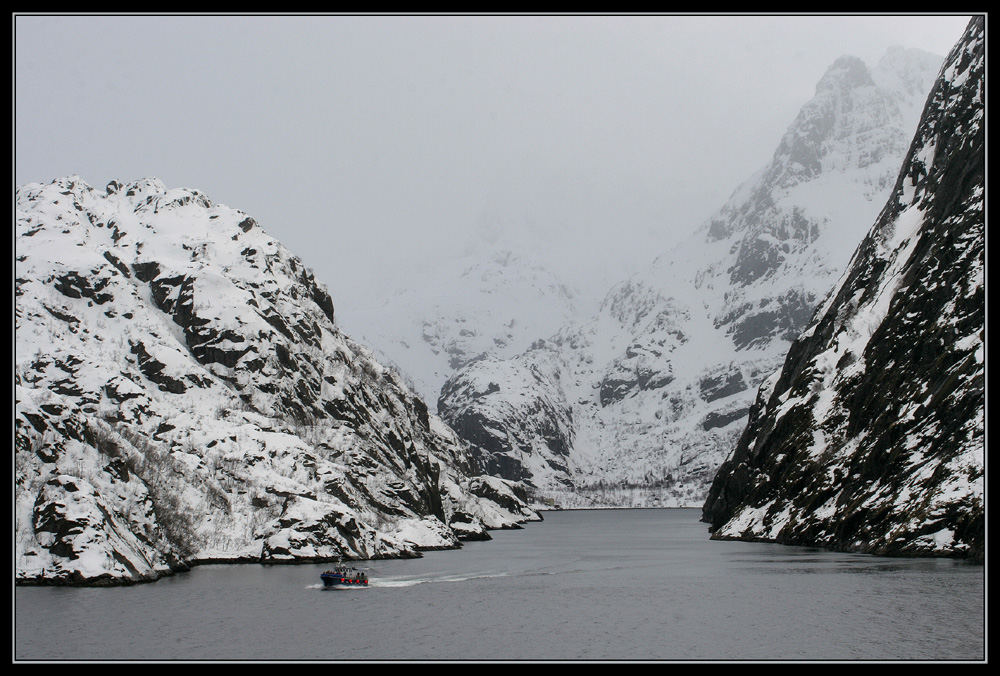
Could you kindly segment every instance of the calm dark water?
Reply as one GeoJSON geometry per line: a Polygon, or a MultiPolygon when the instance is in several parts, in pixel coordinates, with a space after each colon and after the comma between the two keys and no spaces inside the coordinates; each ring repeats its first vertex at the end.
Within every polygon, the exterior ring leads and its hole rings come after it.
{"type": "Polygon", "coordinates": [[[697,509],[545,512],[545,522],[526,525],[525,530],[495,532],[493,541],[467,544],[462,550],[427,553],[423,559],[361,562],[372,580],[368,589],[323,590],[318,576],[325,566],[208,565],[150,584],[117,588],[18,587],[15,591],[15,660],[267,659],[646,660],[984,660],[985,623],[984,568],[948,560],[892,559],[765,544],[709,541],[697,509]]]}

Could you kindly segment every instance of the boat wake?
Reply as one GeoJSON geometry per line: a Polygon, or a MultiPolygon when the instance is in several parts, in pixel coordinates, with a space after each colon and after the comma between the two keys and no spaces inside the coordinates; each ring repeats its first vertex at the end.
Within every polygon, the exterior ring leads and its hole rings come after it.
{"type": "Polygon", "coordinates": [[[510,573],[482,573],[484,574],[463,575],[432,577],[406,578],[370,578],[370,586],[385,587],[409,587],[429,583],[454,582],[461,582],[478,579],[506,577],[510,573]]]}
{"type": "MultiPolygon", "coordinates": [[[[462,582],[473,580],[508,577],[513,573],[507,572],[490,573],[413,577],[398,577],[386,578],[370,577],[368,586],[344,587],[326,587],[321,583],[307,585],[306,589],[315,589],[326,590],[335,589],[339,591],[356,591],[372,587],[389,588],[400,588],[411,587],[423,584],[462,582]]],[[[521,576],[534,576],[557,575],[572,573],[587,572],[583,569],[563,571],[533,571],[520,573],[521,576]]]]}

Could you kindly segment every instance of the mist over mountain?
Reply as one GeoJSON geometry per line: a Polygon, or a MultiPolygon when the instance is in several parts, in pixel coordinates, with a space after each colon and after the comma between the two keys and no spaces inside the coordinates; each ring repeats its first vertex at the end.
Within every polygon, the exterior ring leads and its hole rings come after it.
{"type": "Polygon", "coordinates": [[[729,200],[690,237],[656,259],[643,271],[611,288],[596,315],[567,325],[512,359],[485,358],[462,367],[444,386],[437,408],[445,421],[480,448],[493,468],[534,485],[540,498],[566,506],[676,506],[701,504],[716,470],[739,437],[758,384],[780,364],[788,348],[837,279],[890,192],[941,59],[918,50],[891,49],[873,68],[849,55],[836,60],[818,81],[813,98],[806,102],[788,128],[769,163],[735,190],[729,200]]]}
{"type": "Polygon", "coordinates": [[[443,259],[420,275],[412,276],[413,284],[398,290],[378,305],[355,308],[352,314],[352,323],[383,360],[394,365],[413,382],[414,387],[433,409],[436,405],[441,387],[454,372],[472,361],[487,355],[511,357],[527,349],[539,335],[549,335],[578,316],[578,294],[550,270],[524,254],[505,249],[486,251],[480,248],[463,256],[443,259]]]}

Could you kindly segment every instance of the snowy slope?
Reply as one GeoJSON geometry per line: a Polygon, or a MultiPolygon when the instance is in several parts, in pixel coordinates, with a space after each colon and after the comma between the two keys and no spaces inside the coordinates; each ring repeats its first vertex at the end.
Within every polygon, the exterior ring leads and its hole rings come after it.
{"type": "Polygon", "coordinates": [[[985,373],[985,209],[985,24],[982,16],[974,20],[949,56],[932,91],[892,193],[842,278],[787,354],[784,365],[762,384],[739,443],[720,469],[702,511],[717,538],[757,539],[875,553],[967,556],[982,560],[984,553],[985,373]]]}
{"type": "MultiPolygon", "coordinates": [[[[789,345],[840,274],[890,190],[941,59],[918,51],[893,49],[872,69],[854,57],[840,57],[819,80],[815,94],[792,122],[769,163],[736,190],[725,205],[684,242],[655,260],[645,271],[611,289],[593,320],[565,327],[516,358],[544,375],[529,406],[511,406],[504,388],[516,369],[485,360],[468,365],[445,386],[438,411],[458,432],[482,447],[484,438],[533,437],[519,452],[544,454],[537,472],[513,474],[532,483],[542,496],[563,505],[700,505],[716,469],[736,442],[759,382],[779,365],[789,345]],[[542,429],[557,429],[572,447],[550,464],[542,429]],[[490,392],[462,385],[466,381],[493,382],[500,387],[490,392]],[[547,410],[568,411],[540,422],[547,410]]],[[[497,456],[499,443],[485,443],[488,455],[497,456]]]]}
{"type": "Polygon", "coordinates": [[[576,316],[576,295],[549,270],[519,253],[504,249],[495,251],[473,251],[459,257],[436,261],[434,267],[411,276],[409,287],[400,290],[375,307],[352,309],[351,330],[375,348],[384,361],[394,364],[428,403],[435,405],[444,381],[457,370],[474,359],[487,355],[505,358],[524,352],[537,337],[549,335],[576,316]]]}
{"type": "Polygon", "coordinates": [[[15,459],[16,575],[18,582],[111,583],[147,580],[204,560],[289,561],[414,556],[420,549],[458,546],[460,539],[488,538],[486,529],[511,527],[537,517],[518,496],[519,486],[483,474],[470,449],[389,370],[337,328],[330,294],[297,259],[242,212],[213,203],[197,190],[169,189],[149,179],[95,190],[75,177],[17,188],[15,233],[15,459]]]}

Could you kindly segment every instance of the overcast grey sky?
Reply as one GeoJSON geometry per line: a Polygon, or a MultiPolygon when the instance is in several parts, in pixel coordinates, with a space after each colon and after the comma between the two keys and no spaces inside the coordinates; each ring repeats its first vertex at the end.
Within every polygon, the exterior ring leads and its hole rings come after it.
{"type": "Polygon", "coordinates": [[[532,245],[573,283],[618,278],[662,252],[720,206],[736,186],[768,161],[784,131],[829,65],[842,54],[855,54],[873,65],[889,46],[917,47],[944,56],[963,32],[968,16],[231,16],[20,16],[15,16],[15,182],[19,184],[76,174],[97,188],[112,180],[159,176],[169,187],[197,187],[215,201],[246,211],[302,258],[330,288],[339,313],[349,313],[350,303],[371,302],[384,286],[407,283],[397,271],[479,246],[532,245]]]}

